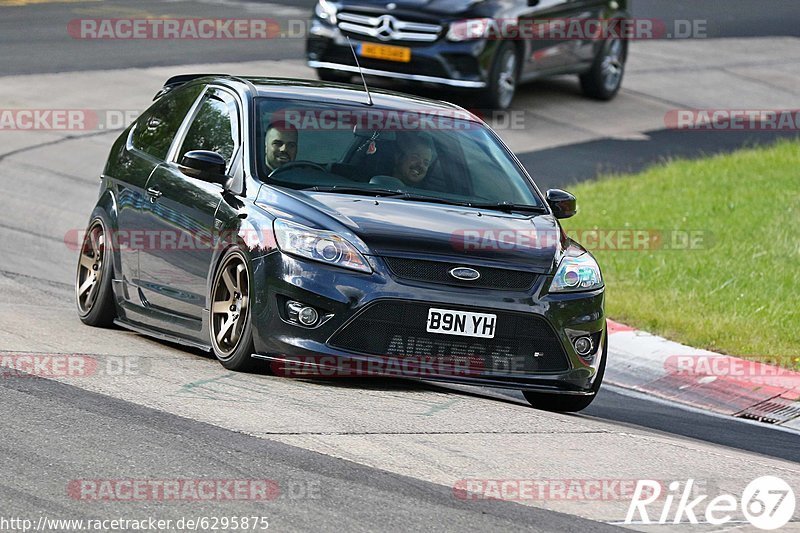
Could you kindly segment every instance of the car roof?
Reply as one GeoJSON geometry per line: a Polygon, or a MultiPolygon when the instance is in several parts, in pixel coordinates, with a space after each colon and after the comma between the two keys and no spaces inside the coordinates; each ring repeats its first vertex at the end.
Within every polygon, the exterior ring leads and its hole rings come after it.
{"type": "MultiPolygon", "coordinates": [[[[369,107],[367,96],[363,85],[340,84],[307,79],[246,76],[212,75],[194,79],[208,83],[214,82],[229,85],[239,85],[238,89],[245,90],[256,97],[265,97],[335,103],[369,107]]],[[[460,111],[459,118],[475,118],[460,106],[447,102],[371,87],[369,91],[375,107],[409,111],[433,113],[447,111],[460,111]]]]}

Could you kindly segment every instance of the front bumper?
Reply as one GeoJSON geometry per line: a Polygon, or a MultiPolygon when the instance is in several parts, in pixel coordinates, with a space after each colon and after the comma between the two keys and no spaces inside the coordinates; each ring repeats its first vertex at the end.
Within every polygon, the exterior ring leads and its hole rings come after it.
{"type": "MultiPolygon", "coordinates": [[[[411,60],[407,63],[359,57],[359,62],[365,75],[375,76],[409,82],[468,89],[482,89],[486,87],[491,57],[492,47],[484,41],[451,42],[443,39],[430,43],[409,45],[403,42],[391,42],[381,43],[399,46],[409,46],[411,50],[411,60]]],[[[358,74],[359,70],[354,63],[352,50],[345,37],[337,27],[315,20],[312,23],[306,45],[306,53],[309,66],[316,69],[327,69],[358,74]]],[[[361,42],[355,39],[351,39],[353,46],[357,49],[361,42]]]]}
{"type": "Polygon", "coordinates": [[[371,275],[354,272],[274,252],[254,261],[253,330],[256,352],[253,357],[271,361],[273,370],[297,377],[325,377],[383,375],[486,386],[578,395],[594,394],[592,387],[606,344],[603,290],[572,294],[546,294],[551,278],[543,274],[526,290],[484,289],[450,286],[395,278],[381,257],[368,257],[374,271],[371,275]],[[498,342],[502,341],[501,321],[516,320],[512,326],[519,336],[526,353],[509,353],[509,348],[469,337],[413,332],[414,324],[421,321],[412,313],[433,306],[448,309],[497,313],[498,319],[498,342]],[[392,327],[391,320],[383,321],[384,327],[364,327],[362,320],[379,306],[397,308],[397,332],[408,331],[407,337],[389,341],[392,348],[378,354],[365,349],[343,349],[342,332],[350,331],[350,338],[362,336],[371,342],[392,327]],[[283,310],[286,300],[295,300],[315,307],[326,320],[316,327],[308,328],[289,322],[283,310]],[[578,335],[590,335],[597,340],[594,353],[585,359],[577,355],[570,339],[578,335]],[[538,342],[546,342],[563,356],[563,364],[539,364],[535,358],[546,350],[538,342]],[[431,343],[430,337],[441,339],[431,343]]]}

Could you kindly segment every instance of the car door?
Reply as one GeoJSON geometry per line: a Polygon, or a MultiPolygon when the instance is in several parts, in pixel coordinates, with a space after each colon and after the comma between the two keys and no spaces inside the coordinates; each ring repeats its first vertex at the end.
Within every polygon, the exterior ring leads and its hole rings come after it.
{"type": "Polygon", "coordinates": [[[573,59],[573,51],[575,43],[566,38],[560,38],[561,30],[576,13],[577,5],[571,0],[523,0],[526,6],[519,17],[520,33],[524,40],[525,55],[522,61],[522,79],[529,78],[541,72],[560,70],[569,67],[573,59]]]}
{"type": "Polygon", "coordinates": [[[139,276],[139,255],[143,226],[143,213],[147,205],[146,184],[152,173],[166,158],[177,132],[202,90],[202,86],[195,85],[177,89],[161,97],[134,122],[114,164],[106,168],[106,177],[112,181],[116,190],[117,210],[117,232],[115,240],[120,255],[121,270],[116,277],[122,280],[124,290],[117,294],[123,294],[127,303],[139,307],[143,304],[135,289],[139,276]]]}
{"type": "Polygon", "coordinates": [[[158,313],[172,315],[174,326],[187,329],[184,333],[199,332],[207,291],[207,276],[213,259],[216,242],[216,213],[224,192],[221,186],[187,176],[180,171],[178,164],[185,153],[194,150],[207,150],[216,152],[226,158],[228,173],[232,174],[240,163],[241,142],[239,106],[234,95],[221,88],[208,87],[181,130],[168,161],[156,168],[147,183],[147,193],[150,199],[146,216],[146,225],[153,242],[140,253],[140,272],[141,286],[149,307],[158,313]]]}
{"type": "MultiPolygon", "coordinates": [[[[587,29],[586,38],[576,41],[573,51],[575,63],[589,64],[594,60],[601,41],[606,37],[607,29],[598,30],[598,35],[590,35],[588,30],[592,29],[596,25],[586,23],[589,21],[602,23],[604,26],[609,23],[609,15],[622,5],[626,4],[625,1],[589,0],[569,0],[573,6],[572,10],[574,18],[581,21],[582,27],[587,29]]],[[[620,34],[623,30],[617,25],[613,31],[620,34]]]]}

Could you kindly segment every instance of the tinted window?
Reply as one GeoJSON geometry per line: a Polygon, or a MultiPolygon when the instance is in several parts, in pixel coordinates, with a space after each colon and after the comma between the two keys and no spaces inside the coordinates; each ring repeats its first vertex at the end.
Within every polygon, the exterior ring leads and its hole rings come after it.
{"type": "Polygon", "coordinates": [[[132,138],[132,143],[135,148],[145,152],[161,160],[165,159],[175,135],[189,110],[203,89],[201,85],[177,88],[168,93],[160,99],[137,120],[132,138]]]}
{"type": "Polygon", "coordinates": [[[212,90],[203,100],[182,144],[178,154],[178,162],[186,152],[194,150],[206,150],[218,153],[229,163],[233,155],[237,136],[234,128],[235,122],[232,118],[236,113],[236,109],[232,99],[221,93],[212,90]]]}

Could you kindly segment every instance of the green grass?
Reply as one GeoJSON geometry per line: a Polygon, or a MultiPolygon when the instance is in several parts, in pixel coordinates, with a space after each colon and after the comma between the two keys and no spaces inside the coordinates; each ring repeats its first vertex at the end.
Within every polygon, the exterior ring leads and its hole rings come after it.
{"type": "Polygon", "coordinates": [[[612,319],[694,346],[754,359],[779,359],[789,367],[800,354],[800,140],[784,141],[767,148],[751,149],[701,160],[669,162],[636,175],[609,177],[575,186],[571,191],[578,197],[579,215],[562,223],[568,232],[595,229],[700,230],[712,240],[695,250],[592,250],[600,263],[607,286],[607,313],[612,319]]]}

